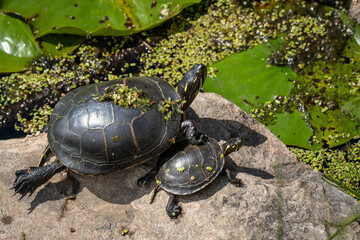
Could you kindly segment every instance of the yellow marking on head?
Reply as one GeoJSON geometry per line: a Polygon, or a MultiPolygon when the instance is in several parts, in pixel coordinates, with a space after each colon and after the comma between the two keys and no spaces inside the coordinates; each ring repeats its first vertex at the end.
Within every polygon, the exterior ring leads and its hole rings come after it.
{"type": "Polygon", "coordinates": [[[187,82],[184,88],[185,93],[186,92],[188,87],[188,83],[187,82]]]}
{"type": "Polygon", "coordinates": [[[226,151],[232,146],[228,145],[227,145],[225,149],[224,153],[226,153],[226,151]]]}

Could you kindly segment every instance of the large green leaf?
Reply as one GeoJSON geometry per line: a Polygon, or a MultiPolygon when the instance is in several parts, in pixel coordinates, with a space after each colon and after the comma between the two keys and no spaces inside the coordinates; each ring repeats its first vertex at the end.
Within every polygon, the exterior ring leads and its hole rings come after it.
{"type": "Polygon", "coordinates": [[[10,72],[19,71],[23,70],[28,62],[40,52],[40,49],[36,42],[28,25],[22,21],[16,18],[14,18],[0,12],[0,57],[1,61],[0,68],[0,72],[10,72]]]}
{"type": "Polygon", "coordinates": [[[296,75],[287,67],[267,66],[266,60],[272,50],[267,44],[253,48],[241,53],[233,55],[213,65],[218,71],[215,78],[208,78],[203,89],[216,92],[231,100],[247,112],[251,112],[287,145],[316,149],[324,147],[334,147],[345,143],[360,134],[360,63],[360,48],[355,38],[350,38],[343,54],[344,57],[335,62],[327,63],[320,61],[315,62],[302,71],[300,75],[296,75]],[[288,81],[288,76],[292,81],[288,81]]]}
{"type": "Polygon", "coordinates": [[[173,0],[171,1],[165,0],[71,0],[53,1],[43,0],[32,1],[28,0],[3,0],[0,10],[18,14],[27,19],[29,24],[33,26],[34,33],[39,37],[49,34],[70,34],[86,36],[88,35],[97,36],[120,36],[129,34],[153,27],[176,15],[184,8],[192,4],[200,2],[200,0],[173,0]]]}
{"type": "Polygon", "coordinates": [[[311,125],[314,129],[316,138],[311,148],[316,148],[327,147],[331,148],[345,143],[355,136],[359,133],[359,119],[355,119],[338,109],[324,111],[323,108],[317,106],[310,109],[310,117],[309,121],[311,125]]]}
{"type": "Polygon", "coordinates": [[[271,47],[265,44],[231,56],[213,65],[218,71],[215,78],[208,77],[205,83],[204,90],[218,93],[227,98],[230,99],[244,110],[249,112],[251,108],[259,106],[267,101],[273,101],[277,95],[288,95],[293,87],[293,83],[289,81],[289,77],[294,75],[293,71],[288,67],[286,66],[277,67],[268,65],[267,60],[272,51],[271,47]]]}
{"type": "Polygon", "coordinates": [[[38,39],[40,41],[42,49],[45,52],[51,54],[55,56],[61,55],[63,53],[71,52],[81,45],[85,39],[85,38],[86,37],[77,35],[59,34],[50,34],[42,37],[38,39]]]}
{"type": "Polygon", "coordinates": [[[311,148],[309,141],[313,133],[311,129],[302,118],[300,111],[295,111],[290,114],[286,113],[282,113],[277,115],[277,124],[268,126],[271,131],[275,134],[284,142],[292,145],[301,147],[306,148],[311,148]]]}

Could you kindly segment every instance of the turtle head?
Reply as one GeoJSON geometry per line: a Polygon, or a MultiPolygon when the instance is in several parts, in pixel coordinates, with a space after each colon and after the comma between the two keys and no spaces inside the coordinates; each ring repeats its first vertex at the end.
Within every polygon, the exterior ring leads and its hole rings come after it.
{"type": "Polygon", "coordinates": [[[241,138],[239,137],[235,138],[232,138],[225,143],[222,147],[222,149],[224,149],[223,155],[226,156],[233,152],[234,152],[238,151],[243,144],[243,142],[241,138]]]}
{"type": "Polygon", "coordinates": [[[202,87],[205,81],[206,76],[207,74],[207,70],[205,65],[201,64],[196,64],[187,72],[179,83],[177,91],[180,96],[181,96],[182,100],[183,100],[187,101],[182,105],[181,110],[184,110],[191,104],[202,87]]]}

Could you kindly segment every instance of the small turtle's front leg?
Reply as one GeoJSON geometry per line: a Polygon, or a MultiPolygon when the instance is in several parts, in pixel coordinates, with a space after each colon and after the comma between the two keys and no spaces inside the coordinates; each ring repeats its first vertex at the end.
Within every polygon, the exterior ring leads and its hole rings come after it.
{"type": "Polygon", "coordinates": [[[240,187],[244,186],[243,185],[241,179],[236,178],[232,178],[230,174],[230,170],[229,169],[225,169],[225,172],[229,182],[235,186],[240,187]]]}
{"type": "Polygon", "coordinates": [[[182,210],[180,206],[178,205],[176,200],[175,195],[171,194],[170,195],[166,208],[167,213],[170,218],[176,218],[180,215],[182,210]]]}
{"type": "Polygon", "coordinates": [[[198,136],[196,125],[193,121],[189,120],[186,120],[181,123],[181,129],[185,131],[186,137],[187,140],[193,145],[204,144],[206,141],[206,135],[204,134],[200,134],[200,136],[198,136]]]}
{"type": "Polygon", "coordinates": [[[137,185],[140,187],[142,187],[148,182],[155,177],[155,176],[157,172],[157,170],[155,169],[151,169],[146,175],[142,177],[137,180],[137,185]]]}
{"type": "Polygon", "coordinates": [[[18,193],[22,194],[20,200],[28,193],[32,194],[37,188],[45,183],[53,176],[57,173],[63,171],[66,167],[58,160],[48,165],[39,167],[31,167],[27,169],[19,170],[15,172],[16,178],[14,183],[12,189],[16,190],[15,191],[14,195],[18,193]]]}

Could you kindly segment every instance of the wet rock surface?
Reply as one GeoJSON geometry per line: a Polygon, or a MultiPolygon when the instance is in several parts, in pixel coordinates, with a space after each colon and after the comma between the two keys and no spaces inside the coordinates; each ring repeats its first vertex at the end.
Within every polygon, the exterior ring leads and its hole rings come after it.
{"type": "MultiPolygon", "coordinates": [[[[25,197],[21,202],[17,201],[19,196],[12,197],[13,191],[8,189],[13,185],[16,170],[36,165],[47,143],[46,136],[0,141],[0,159],[1,163],[0,186],[0,239],[181,239],[279,239],[325,239],[337,230],[325,222],[344,222],[347,216],[360,210],[360,204],[346,194],[324,181],[321,174],[298,162],[293,154],[265,127],[250,117],[232,103],[215,94],[200,94],[187,112],[187,118],[195,120],[199,129],[220,142],[239,136],[243,138],[245,144],[238,152],[230,154],[227,158],[226,167],[231,170],[231,174],[242,180],[243,185],[239,187],[230,184],[225,176],[220,176],[205,189],[192,195],[177,197],[184,212],[177,220],[170,220],[165,210],[168,196],[163,190],[158,193],[153,204],[149,204],[152,191],[155,185],[154,181],[142,188],[137,187],[137,180],[149,171],[153,163],[146,164],[105,176],[97,177],[82,176],[70,171],[68,176],[65,172],[57,174],[47,185],[41,187],[30,197],[25,197]],[[75,189],[78,193],[75,199],[69,199],[64,207],[67,197],[71,196],[75,189]],[[71,176],[78,180],[79,187],[72,181],[71,176]],[[124,229],[129,231],[124,237],[121,233],[124,229]]],[[[356,222],[346,228],[346,239],[360,239],[360,224],[356,222]]]]}

